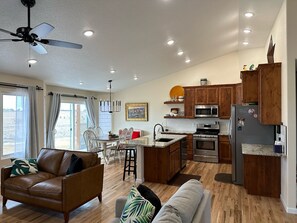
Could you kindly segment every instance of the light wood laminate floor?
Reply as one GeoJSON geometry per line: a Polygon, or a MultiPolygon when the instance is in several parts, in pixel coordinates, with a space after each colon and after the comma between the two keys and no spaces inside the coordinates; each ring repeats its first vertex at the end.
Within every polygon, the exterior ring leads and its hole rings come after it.
{"type": "MultiPolygon", "coordinates": [[[[182,172],[192,174],[196,174],[201,176],[201,181],[205,188],[209,189],[213,194],[212,201],[212,223],[259,223],[263,222],[284,223],[290,223],[297,222],[297,215],[287,214],[283,208],[279,199],[256,196],[248,195],[243,187],[231,184],[217,182],[213,179],[216,173],[231,173],[231,165],[225,164],[197,163],[199,162],[188,161],[187,166],[182,172]]],[[[123,165],[116,161],[109,164],[111,165],[105,165],[103,197],[103,202],[100,204],[97,198],[92,200],[74,211],[70,215],[70,223],[80,223],[85,222],[95,223],[99,222],[106,223],[110,221],[114,216],[114,208],[116,198],[122,195],[127,195],[131,187],[134,183],[133,177],[126,178],[126,181],[122,181],[123,165]]],[[[60,223],[64,222],[63,218],[63,214],[52,211],[46,209],[38,208],[8,200],[6,207],[0,209],[0,222],[5,223],[19,223],[24,222],[41,223],[60,223]]],[[[146,182],[145,184],[153,190],[158,195],[162,202],[166,202],[170,197],[179,188],[174,186],[146,182]]]]}

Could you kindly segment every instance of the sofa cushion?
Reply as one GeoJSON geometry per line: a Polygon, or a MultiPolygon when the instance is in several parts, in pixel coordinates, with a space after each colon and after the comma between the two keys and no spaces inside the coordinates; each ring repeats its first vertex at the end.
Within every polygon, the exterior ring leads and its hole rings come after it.
{"type": "Polygon", "coordinates": [[[36,159],[11,159],[13,166],[12,165],[12,170],[10,176],[11,177],[13,177],[21,175],[33,174],[38,172],[37,162],[36,159]]]}
{"type": "MultiPolygon", "coordinates": [[[[173,207],[178,211],[179,215],[181,218],[183,223],[188,223],[192,222],[192,219],[195,213],[203,195],[203,191],[204,191],[202,184],[197,180],[191,179],[182,185],[174,195],[166,202],[165,206],[169,206],[169,205],[173,207]]],[[[163,216],[164,207],[164,205],[154,219],[153,222],[159,222],[159,217],[163,216]]]]}
{"type": "Polygon", "coordinates": [[[83,169],[83,164],[82,159],[77,156],[74,154],[72,154],[71,159],[70,165],[68,169],[67,170],[67,174],[71,174],[79,172],[83,169]]]}
{"type": "Polygon", "coordinates": [[[29,189],[29,193],[34,196],[36,196],[53,199],[57,200],[61,200],[62,196],[62,176],[58,177],[55,177],[51,179],[47,180],[44,181],[36,184],[30,188],[29,189]]]}
{"type": "Polygon", "coordinates": [[[40,171],[48,172],[53,174],[58,175],[58,170],[59,172],[61,162],[65,151],[61,150],[51,149],[46,148],[42,148],[39,154],[37,159],[38,167],[40,171]]]}
{"type": "Polygon", "coordinates": [[[151,204],[154,205],[155,209],[155,212],[153,218],[154,218],[161,208],[161,202],[157,195],[149,188],[142,184],[140,184],[137,188],[137,189],[140,193],[146,200],[150,201],[151,204]]]}
{"type": "Polygon", "coordinates": [[[13,190],[20,191],[28,193],[28,189],[32,187],[34,185],[45,180],[55,177],[55,175],[48,173],[40,171],[38,173],[29,175],[23,175],[9,178],[4,181],[5,188],[13,190]]]}
{"type": "Polygon", "coordinates": [[[182,223],[182,219],[181,218],[178,210],[170,205],[166,205],[162,208],[162,212],[158,217],[158,223],[182,223]]]}
{"type": "Polygon", "coordinates": [[[98,163],[98,155],[97,153],[87,152],[69,151],[65,151],[61,163],[58,173],[59,176],[65,176],[69,167],[71,162],[71,158],[72,154],[74,154],[78,157],[82,158],[83,164],[83,169],[85,169],[94,166],[98,163]]]}
{"type": "Polygon", "coordinates": [[[150,202],[143,198],[136,188],[133,185],[129,194],[125,205],[121,216],[120,221],[121,223],[128,222],[144,222],[142,223],[150,222],[154,214],[155,208],[150,202]]]}

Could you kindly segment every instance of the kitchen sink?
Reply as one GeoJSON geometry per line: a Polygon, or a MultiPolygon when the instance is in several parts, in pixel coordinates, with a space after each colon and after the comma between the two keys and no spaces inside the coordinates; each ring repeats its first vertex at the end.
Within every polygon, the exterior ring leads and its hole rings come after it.
{"type": "Polygon", "coordinates": [[[157,142],[168,142],[174,139],[172,138],[161,138],[154,140],[157,142]]]}

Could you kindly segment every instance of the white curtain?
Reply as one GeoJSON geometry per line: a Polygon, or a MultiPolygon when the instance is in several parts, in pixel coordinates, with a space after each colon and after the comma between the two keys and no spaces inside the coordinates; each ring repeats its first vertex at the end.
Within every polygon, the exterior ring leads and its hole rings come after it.
{"type": "Polygon", "coordinates": [[[97,126],[95,112],[94,97],[87,97],[85,101],[86,105],[87,112],[88,114],[88,118],[90,122],[91,126],[89,127],[96,128],[97,126]]]}
{"type": "Polygon", "coordinates": [[[27,130],[25,150],[25,157],[28,158],[36,158],[38,154],[38,149],[39,143],[38,139],[39,139],[38,123],[37,110],[36,91],[36,87],[30,86],[28,88],[28,94],[26,106],[25,105],[27,112],[27,130]]]}
{"type": "Polygon", "coordinates": [[[53,93],[52,98],[50,112],[49,117],[49,121],[47,135],[47,142],[46,144],[47,148],[54,148],[55,146],[54,140],[55,128],[56,122],[57,122],[60,110],[61,99],[61,95],[57,93],[53,93]]]}

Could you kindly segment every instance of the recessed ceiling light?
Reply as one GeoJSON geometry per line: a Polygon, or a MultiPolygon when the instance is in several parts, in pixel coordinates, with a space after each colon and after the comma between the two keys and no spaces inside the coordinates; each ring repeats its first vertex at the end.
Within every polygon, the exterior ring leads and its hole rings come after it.
{"type": "Polygon", "coordinates": [[[113,74],[117,71],[115,69],[111,69],[110,72],[112,74],[113,74]]]}
{"type": "Polygon", "coordinates": [[[170,39],[172,40],[168,40],[167,43],[169,46],[173,45],[174,44],[174,40],[170,39]]]}
{"type": "Polygon", "coordinates": [[[82,81],[78,84],[83,85],[84,83],[82,81]]]}
{"type": "Polygon", "coordinates": [[[90,30],[86,30],[88,31],[84,31],[84,35],[87,37],[91,37],[94,33],[94,31],[90,30]]]}
{"type": "Polygon", "coordinates": [[[138,80],[138,78],[136,74],[135,74],[133,79],[136,80],[138,80]]]}
{"type": "Polygon", "coordinates": [[[247,34],[250,33],[251,33],[251,29],[247,28],[242,31],[247,34]]]}
{"type": "Polygon", "coordinates": [[[33,64],[37,63],[37,60],[35,59],[28,59],[28,63],[32,65],[33,64]]]}
{"type": "Polygon", "coordinates": [[[249,18],[254,16],[254,13],[250,12],[247,12],[243,15],[245,15],[245,17],[249,18]]]}
{"type": "Polygon", "coordinates": [[[185,61],[185,63],[190,63],[191,61],[188,57],[185,61]]]}
{"type": "Polygon", "coordinates": [[[179,51],[178,51],[177,55],[180,56],[181,56],[185,53],[181,50],[179,51]]]}
{"type": "Polygon", "coordinates": [[[250,44],[246,41],[245,41],[241,44],[246,45],[250,44]]]}

